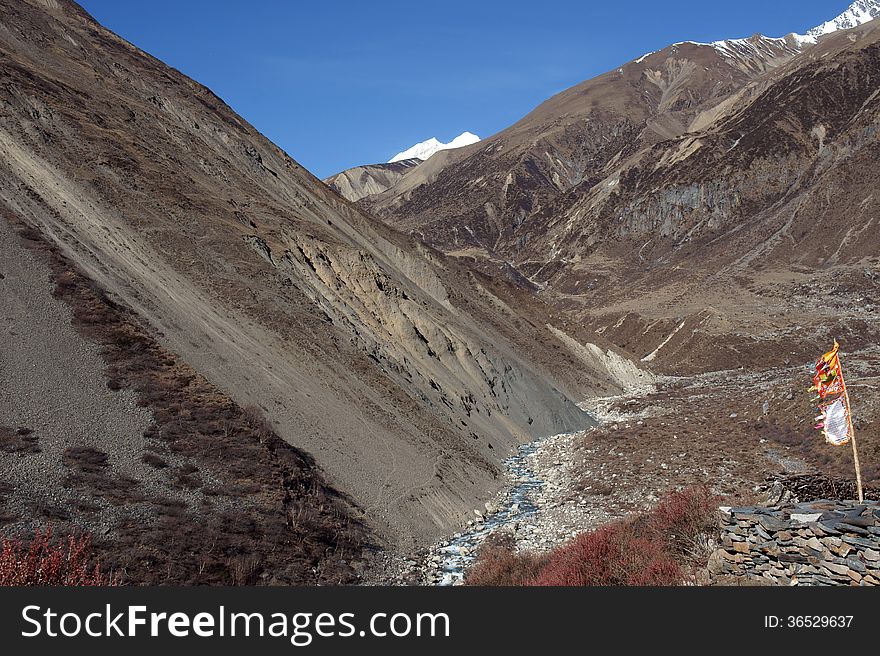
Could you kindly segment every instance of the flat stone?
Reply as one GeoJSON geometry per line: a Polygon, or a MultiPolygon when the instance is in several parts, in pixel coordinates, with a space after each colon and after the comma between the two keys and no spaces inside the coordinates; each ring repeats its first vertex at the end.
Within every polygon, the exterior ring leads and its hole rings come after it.
{"type": "Polygon", "coordinates": [[[866,536],[870,535],[869,531],[862,527],[850,524],[844,523],[842,520],[834,525],[834,528],[842,533],[856,534],[857,535],[866,536]]]}
{"type": "Polygon", "coordinates": [[[762,544],[758,547],[761,552],[766,554],[770,556],[776,556],[781,552],[776,542],[771,540],[762,544]]]}
{"type": "Polygon", "coordinates": [[[850,569],[847,565],[837,563],[828,561],[823,561],[819,564],[828,570],[833,573],[843,575],[847,575],[850,569]]]}
{"type": "Polygon", "coordinates": [[[866,573],[866,568],[864,564],[860,560],[856,558],[847,558],[845,561],[847,566],[852,570],[862,573],[866,573]]]}
{"type": "Polygon", "coordinates": [[[865,548],[874,548],[878,546],[878,542],[867,539],[858,537],[847,536],[843,536],[842,540],[847,543],[860,547],[865,548]]]}
{"type": "Polygon", "coordinates": [[[839,535],[842,533],[837,530],[833,524],[824,521],[820,521],[819,524],[823,531],[830,535],[839,535]]]}
{"type": "Polygon", "coordinates": [[[880,552],[877,551],[871,548],[867,548],[861,554],[864,559],[870,561],[876,561],[880,560],[880,552]]]}
{"type": "Polygon", "coordinates": [[[760,516],[757,521],[765,530],[773,532],[788,529],[788,524],[782,520],[769,516],[760,516]]]}
{"type": "Polygon", "coordinates": [[[873,526],[875,525],[875,521],[873,517],[869,518],[859,517],[847,517],[839,520],[839,524],[843,524],[847,526],[862,527],[864,528],[873,526]]]}
{"type": "Polygon", "coordinates": [[[804,513],[793,513],[789,516],[791,520],[799,523],[809,523],[816,522],[820,517],[822,513],[812,513],[808,514],[804,513]]]}
{"type": "Polygon", "coordinates": [[[772,539],[770,534],[766,531],[759,525],[755,525],[755,531],[764,541],[772,539]]]}
{"type": "Polygon", "coordinates": [[[778,556],[778,560],[784,562],[805,563],[809,563],[809,559],[805,556],[801,555],[797,553],[783,553],[778,556]]]}
{"type": "Polygon", "coordinates": [[[806,510],[831,510],[843,507],[840,501],[835,500],[821,499],[813,501],[798,504],[797,508],[802,508],[806,510]]]}

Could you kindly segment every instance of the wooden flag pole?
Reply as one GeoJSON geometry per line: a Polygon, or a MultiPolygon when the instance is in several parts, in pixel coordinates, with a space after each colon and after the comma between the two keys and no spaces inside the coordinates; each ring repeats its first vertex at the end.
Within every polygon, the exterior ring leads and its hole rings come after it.
{"type": "Polygon", "coordinates": [[[843,374],[842,364],[838,354],[838,368],[841,381],[850,437],[853,453],[859,504],[864,501],[859,459],[856,442],[856,438],[853,425],[850,404],[843,374]]]}

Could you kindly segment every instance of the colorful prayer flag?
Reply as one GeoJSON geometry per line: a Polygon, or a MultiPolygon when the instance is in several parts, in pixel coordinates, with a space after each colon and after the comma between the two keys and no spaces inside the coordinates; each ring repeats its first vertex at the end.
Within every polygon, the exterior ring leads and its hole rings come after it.
{"type": "Polygon", "coordinates": [[[843,397],[839,397],[835,400],[820,407],[822,423],[822,431],[828,443],[835,445],[841,445],[847,443],[851,437],[849,427],[848,415],[845,401],[843,397]]]}
{"type": "Polygon", "coordinates": [[[840,374],[840,365],[838,353],[839,345],[835,339],[833,349],[822,356],[817,362],[815,366],[816,372],[812,379],[814,384],[811,390],[817,391],[819,398],[824,399],[829,396],[839,394],[843,392],[842,376],[840,374]]]}

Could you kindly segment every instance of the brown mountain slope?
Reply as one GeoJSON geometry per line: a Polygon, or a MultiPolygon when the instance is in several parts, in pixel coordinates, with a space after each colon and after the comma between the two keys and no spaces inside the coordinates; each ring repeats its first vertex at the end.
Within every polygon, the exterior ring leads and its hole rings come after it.
{"type": "Polygon", "coordinates": [[[880,77],[880,22],[874,21],[859,28],[831,35],[783,66],[752,82],[703,129],[649,147],[614,169],[594,185],[584,185],[559,198],[525,231],[530,244],[529,262],[519,259],[521,272],[558,290],[562,296],[594,306],[598,297],[609,312],[591,323],[607,337],[647,358],[680,324],[681,328],[652,359],[708,369],[742,363],[744,352],[773,361],[805,356],[833,334],[846,339],[851,349],[869,342],[876,337],[875,311],[877,244],[874,225],[879,207],[871,177],[880,164],[877,137],[880,115],[876,80],[880,77]]]}
{"type": "Polygon", "coordinates": [[[102,28],[71,2],[0,2],[0,198],[7,211],[31,225],[119,303],[134,311],[162,344],[242,406],[259,405],[281,438],[313,454],[334,485],[352,495],[381,535],[393,540],[427,539],[461,523],[495,486],[498,463],[514,445],[532,436],[568,430],[590,422],[571,400],[591,391],[614,390],[601,362],[547,327],[541,308],[527,294],[467,273],[455,263],[382,225],[341,199],[241,119],[209,91],[102,28]]]}
{"type": "Polygon", "coordinates": [[[509,280],[523,280],[573,323],[582,323],[652,366],[678,373],[807,359],[834,334],[856,348],[876,338],[876,203],[872,180],[877,169],[878,71],[878,25],[876,21],[824,37],[815,45],[799,46],[796,40],[755,37],[718,47],[688,43],[673,45],[558,95],[514,126],[472,148],[416,184],[406,186],[408,176],[381,196],[364,199],[391,222],[488,272],[502,270],[509,280]]]}
{"type": "Polygon", "coordinates": [[[0,353],[0,523],[4,537],[30,537],[34,529],[49,527],[57,537],[87,531],[100,564],[123,584],[289,584],[354,582],[357,565],[371,539],[352,503],[327,485],[311,457],[284,442],[268,428],[257,409],[244,410],[157,342],[130,312],[112,302],[34,231],[4,213],[0,218],[0,289],[3,343],[0,353]]]}
{"type": "Polygon", "coordinates": [[[728,52],[706,45],[687,42],[669,46],[554,96],[511,127],[475,145],[450,153],[429,172],[416,168],[383,194],[365,199],[364,204],[392,223],[421,236],[426,242],[448,251],[475,247],[495,256],[522,248],[522,225],[559,195],[579,185],[593,183],[602,176],[604,168],[653,143],[683,134],[701,111],[714,107],[757,75],[784,62],[798,52],[797,46],[787,41],[756,36],[728,52]]]}
{"type": "Polygon", "coordinates": [[[329,187],[348,200],[354,202],[367,196],[379,194],[393,186],[397,182],[413,168],[421,164],[422,160],[415,158],[395,162],[366,165],[351,168],[323,180],[329,187]]]}

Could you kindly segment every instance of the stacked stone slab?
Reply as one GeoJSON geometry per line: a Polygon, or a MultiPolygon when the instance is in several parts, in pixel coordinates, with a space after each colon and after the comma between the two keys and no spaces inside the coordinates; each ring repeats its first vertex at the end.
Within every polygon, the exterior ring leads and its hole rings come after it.
{"type": "Polygon", "coordinates": [[[711,555],[709,567],[712,573],[747,577],[778,585],[880,585],[880,501],[867,501],[860,504],[854,501],[823,500],[769,507],[751,506],[720,509],[721,546],[711,555]]]}

